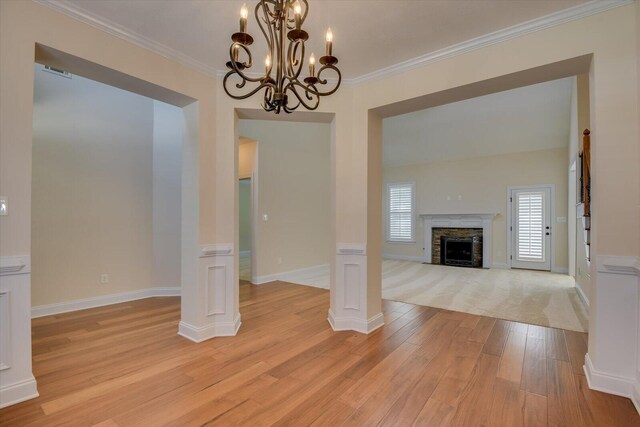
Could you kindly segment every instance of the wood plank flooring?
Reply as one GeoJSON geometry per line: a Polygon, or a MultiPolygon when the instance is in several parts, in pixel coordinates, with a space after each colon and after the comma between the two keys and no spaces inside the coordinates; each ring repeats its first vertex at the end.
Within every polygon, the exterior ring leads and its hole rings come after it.
{"type": "Polygon", "coordinates": [[[581,368],[588,343],[584,334],[384,300],[385,327],[369,335],[331,330],[326,319],[330,295],[324,290],[278,282],[261,286],[241,285],[242,328],[236,337],[217,338],[198,345],[176,335],[180,306],[179,298],[155,298],[37,319],[32,321],[34,370],[41,397],[0,411],[1,426],[122,426],[305,425],[538,426],[640,426],[640,417],[629,400],[589,390],[581,368]]]}

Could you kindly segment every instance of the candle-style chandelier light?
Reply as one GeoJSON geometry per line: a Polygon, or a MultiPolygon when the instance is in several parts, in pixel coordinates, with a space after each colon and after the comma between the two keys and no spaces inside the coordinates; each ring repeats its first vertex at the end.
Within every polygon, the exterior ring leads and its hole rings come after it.
{"type": "Polygon", "coordinates": [[[255,8],[255,18],[267,42],[268,54],[265,60],[265,74],[260,76],[249,75],[248,70],[253,66],[252,57],[249,47],[253,42],[253,38],[247,31],[248,10],[244,4],[241,9],[240,31],[231,36],[233,42],[230,47],[230,60],[226,65],[229,70],[223,79],[223,87],[228,95],[236,99],[245,99],[264,89],[263,108],[267,111],[291,113],[301,105],[308,110],[315,110],[319,104],[320,97],[335,93],[341,82],[341,73],[336,66],[338,59],[332,55],[333,35],[330,28],[326,31],[326,53],[319,60],[321,66],[316,71],[315,56],[311,53],[308,64],[309,73],[307,77],[300,77],[304,67],[305,43],[310,37],[302,28],[309,11],[307,0],[260,0],[255,8]],[[328,79],[322,73],[334,71],[338,78],[328,79]]]}

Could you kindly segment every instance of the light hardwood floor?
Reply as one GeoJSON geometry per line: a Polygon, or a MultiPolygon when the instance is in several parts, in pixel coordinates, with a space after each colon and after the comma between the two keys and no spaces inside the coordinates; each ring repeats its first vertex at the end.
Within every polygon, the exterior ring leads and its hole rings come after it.
{"type": "Polygon", "coordinates": [[[369,335],[332,331],[327,323],[328,291],[279,282],[258,287],[242,284],[241,293],[242,327],[237,337],[217,338],[198,345],[176,335],[180,307],[178,298],[155,298],[33,320],[33,363],[41,397],[0,411],[1,426],[99,425],[104,426],[296,425],[390,425],[537,426],[554,425],[577,426],[640,426],[640,418],[629,400],[589,390],[581,367],[586,349],[586,334],[559,330],[391,301],[384,301],[385,327],[369,335]]]}

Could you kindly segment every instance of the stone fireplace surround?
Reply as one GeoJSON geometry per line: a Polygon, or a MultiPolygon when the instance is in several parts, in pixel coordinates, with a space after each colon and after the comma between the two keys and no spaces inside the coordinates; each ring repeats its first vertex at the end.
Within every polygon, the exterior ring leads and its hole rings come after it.
{"type": "Polygon", "coordinates": [[[491,248],[492,226],[492,221],[496,214],[494,213],[485,213],[481,214],[420,214],[422,220],[424,233],[424,258],[423,262],[432,264],[432,248],[433,228],[458,228],[465,229],[482,228],[483,243],[482,246],[482,268],[490,268],[492,264],[491,248]]]}

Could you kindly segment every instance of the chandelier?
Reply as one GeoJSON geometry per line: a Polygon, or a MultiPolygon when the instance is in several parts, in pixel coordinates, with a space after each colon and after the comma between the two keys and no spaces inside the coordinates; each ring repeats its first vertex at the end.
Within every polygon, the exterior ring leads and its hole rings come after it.
{"type": "Polygon", "coordinates": [[[302,79],[301,75],[304,67],[305,43],[309,38],[309,34],[302,29],[309,10],[307,0],[260,0],[255,8],[255,18],[267,43],[268,53],[265,60],[265,70],[263,75],[248,72],[253,64],[249,46],[254,42],[253,38],[247,31],[248,10],[244,4],[241,9],[240,31],[231,35],[232,43],[230,47],[230,61],[225,64],[229,70],[224,77],[223,86],[226,93],[234,99],[246,99],[264,89],[262,107],[267,111],[291,113],[301,106],[309,110],[314,110],[319,106],[320,97],[335,93],[341,82],[341,74],[336,65],[339,61],[332,53],[333,35],[330,28],[326,31],[326,48],[325,55],[319,58],[320,67],[316,70],[315,56],[312,52],[308,61],[308,75],[302,79]],[[332,72],[336,74],[332,79],[323,76],[332,72]]]}

